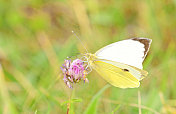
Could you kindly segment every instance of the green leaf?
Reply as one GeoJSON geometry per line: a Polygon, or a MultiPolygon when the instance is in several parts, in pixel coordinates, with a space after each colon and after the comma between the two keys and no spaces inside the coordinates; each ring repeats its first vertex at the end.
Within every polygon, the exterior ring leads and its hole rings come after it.
{"type": "Polygon", "coordinates": [[[71,102],[82,102],[82,99],[78,99],[74,98],[75,99],[71,99],[71,102]]]}
{"type": "Polygon", "coordinates": [[[107,86],[103,86],[105,87],[103,88],[93,97],[86,110],[84,113],[85,114],[96,114],[96,109],[98,102],[99,99],[101,95],[106,89],[110,87],[110,85],[105,85],[107,86]]]}
{"type": "Polygon", "coordinates": [[[82,102],[82,99],[78,99],[74,98],[73,99],[65,101],[60,105],[62,106],[68,103],[81,102],[82,102]]]}

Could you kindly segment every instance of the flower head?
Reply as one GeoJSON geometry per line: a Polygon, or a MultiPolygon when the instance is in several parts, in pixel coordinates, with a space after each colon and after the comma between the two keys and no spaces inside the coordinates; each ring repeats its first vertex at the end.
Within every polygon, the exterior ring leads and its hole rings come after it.
{"type": "Polygon", "coordinates": [[[72,88],[73,87],[73,83],[77,83],[81,81],[83,78],[84,82],[88,82],[88,81],[87,77],[86,79],[87,71],[85,67],[88,65],[85,65],[83,61],[80,59],[75,59],[75,61],[74,59],[72,63],[71,60],[65,60],[64,65],[63,63],[63,67],[61,67],[61,69],[63,73],[64,77],[63,79],[66,84],[69,88],[72,88]]]}

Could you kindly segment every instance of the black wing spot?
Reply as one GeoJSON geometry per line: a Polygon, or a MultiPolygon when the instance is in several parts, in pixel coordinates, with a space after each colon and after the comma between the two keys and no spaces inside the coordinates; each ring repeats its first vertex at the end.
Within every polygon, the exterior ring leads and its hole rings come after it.
{"type": "Polygon", "coordinates": [[[129,70],[127,69],[123,69],[123,71],[129,72],[129,70]]]}

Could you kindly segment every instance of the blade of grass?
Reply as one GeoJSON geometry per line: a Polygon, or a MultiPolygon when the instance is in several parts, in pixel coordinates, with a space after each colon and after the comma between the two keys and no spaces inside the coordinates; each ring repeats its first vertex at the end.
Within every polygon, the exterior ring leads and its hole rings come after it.
{"type": "Polygon", "coordinates": [[[27,91],[28,95],[26,98],[25,102],[24,103],[23,108],[28,107],[31,103],[33,100],[34,99],[38,96],[39,96],[39,93],[36,88],[32,85],[30,81],[28,80],[27,79],[22,72],[19,71],[13,68],[13,70],[11,67],[11,71],[10,71],[21,86],[27,91]]]}
{"type": "MultiPolygon", "coordinates": [[[[120,102],[107,99],[102,99],[102,101],[115,104],[121,104],[133,107],[139,108],[139,105],[138,104],[130,103],[124,103],[120,102]]],[[[142,105],[141,104],[141,109],[144,109],[149,111],[155,114],[160,114],[160,113],[153,109],[149,107],[142,105]]]]}
{"type": "Polygon", "coordinates": [[[37,114],[37,110],[36,109],[35,114],[37,114]]]}
{"type": "Polygon", "coordinates": [[[119,109],[121,105],[117,105],[115,109],[113,110],[111,114],[115,114],[115,112],[119,109]]]}
{"type": "Polygon", "coordinates": [[[59,60],[58,62],[57,56],[53,48],[52,44],[49,39],[47,35],[43,32],[39,33],[37,38],[40,45],[42,49],[45,53],[51,66],[52,67],[54,72],[54,77],[57,73],[58,74],[59,71],[58,70],[59,60]]]}
{"type": "Polygon", "coordinates": [[[139,114],[142,114],[141,109],[141,97],[139,89],[138,91],[138,102],[139,110],[139,114]]]}
{"type": "Polygon", "coordinates": [[[78,22],[80,26],[80,28],[82,35],[89,34],[91,34],[92,33],[89,20],[88,16],[86,12],[86,8],[84,2],[80,0],[71,0],[71,4],[75,13],[76,16],[78,20],[78,22]]]}
{"type": "Polygon", "coordinates": [[[41,93],[32,105],[31,107],[34,108],[34,107],[42,98],[43,97],[49,96],[51,94],[47,91],[51,91],[50,90],[60,78],[60,77],[59,75],[56,79],[56,80],[53,81],[48,88],[44,89],[44,87],[42,91],[41,88],[39,92],[41,92],[41,93]],[[44,90],[44,91],[43,92],[43,90],[44,90]],[[46,93],[47,92],[49,93],[46,93]]]}
{"type": "Polygon", "coordinates": [[[14,114],[18,113],[17,112],[16,108],[14,106],[11,101],[7,86],[6,85],[5,77],[3,71],[1,64],[0,65],[0,86],[1,96],[3,100],[5,111],[5,113],[14,114]]]}
{"type": "Polygon", "coordinates": [[[106,89],[110,87],[110,85],[107,85],[105,86],[97,93],[95,95],[92,99],[87,108],[85,112],[83,113],[86,114],[96,114],[96,109],[98,102],[99,99],[101,95],[106,89]]]}

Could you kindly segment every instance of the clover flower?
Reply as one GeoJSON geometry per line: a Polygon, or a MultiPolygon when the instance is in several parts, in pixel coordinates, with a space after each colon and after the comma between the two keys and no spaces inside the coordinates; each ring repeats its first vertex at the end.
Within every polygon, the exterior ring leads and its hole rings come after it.
{"type": "Polygon", "coordinates": [[[82,80],[84,80],[84,82],[88,82],[88,79],[86,77],[87,73],[87,69],[85,67],[88,65],[84,64],[84,62],[80,59],[75,59],[75,61],[74,59],[72,63],[71,60],[65,60],[64,65],[63,63],[63,67],[61,67],[61,69],[63,73],[64,77],[63,79],[66,84],[69,88],[72,88],[73,87],[73,83],[77,83],[81,81],[82,80]]]}

